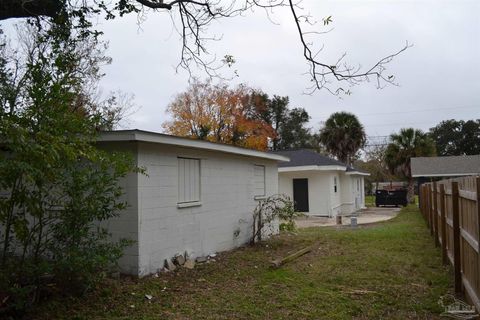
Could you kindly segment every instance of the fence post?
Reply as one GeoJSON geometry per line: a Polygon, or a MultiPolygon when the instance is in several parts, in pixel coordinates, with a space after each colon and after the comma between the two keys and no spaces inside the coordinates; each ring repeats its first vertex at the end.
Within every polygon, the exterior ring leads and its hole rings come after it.
{"type": "Polygon", "coordinates": [[[425,210],[426,206],[425,187],[426,187],[425,184],[422,184],[422,190],[421,188],[422,194],[422,202],[421,200],[422,208],[422,214],[424,219],[426,220],[426,214],[425,210]]]}
{"type": "Polygon", "coordinates": [[[427,209],[428,207],[428,185],[424,185],[424,217],[426,221],[428,227],[429,223],[429,218],[427,209]]]}
{"type": "Polygon", "coordinates": [[[420,212],[422,215],[423,217],[423,199],[422,201],[423,197],[423,185],[420,185],[419,188],[419,208],[420,212]]]}
{"type": "Polygon", "coordinates": [[[425,191],[425,199],[427,200],[426,203],[427,207],[425,209],[425,213],[427,216],[428,226],[430,229],[430,222],[431,224],[430,215],[430,185],[427,185],[427,187],[425,191]]]}
{"type": "Polygon", "coordinates": [[[437,195],[438,197],[437,188],[437,183],[433,181],[433,222],[434,230],[435,246],[439,248],[439,240],[438,221],[438,212],[437,195]]]}
{"type": "Polygon", "coordinates": [[[428,214],[430,217],[430,234],[432,237],[434,236],[433,231],[433,201],[432,197],[433,195],[432,186],[430,183],[428,186],[428,204],[429,202],[428,210],[428,214]]]}
{"type": "Polygon", "coordinates": [[[441,243],[442,261],[444,265],[448,265],[449,261],[448,260],[447,251],[446,232],[446,228],[445,195],[445,188],[444,184],[440,184],[440,211],[441,215],[440,220],[440,225],[441,239],[442,239],[441,243]]]}
{"type": "Polygon", "coordinates": [[[454,274],[455,294],[461,294],[462,292],[461,263],[460,235],[459,196],[459,191],[458,182],[452,182],[452,203],[453,225],[453,245],[454,267],[454,274]]]}

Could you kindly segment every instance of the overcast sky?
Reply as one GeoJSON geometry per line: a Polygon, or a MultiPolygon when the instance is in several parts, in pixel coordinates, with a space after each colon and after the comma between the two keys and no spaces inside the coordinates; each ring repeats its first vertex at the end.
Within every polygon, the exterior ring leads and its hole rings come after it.
{"type": "MultiPolygon", "coordinates": [[[[290,97],[290,107],[304,107],[312,117],[310,127],[317,128],[332,112],[345,110],[357,114],[370,136],[384,136],[405,127],[411,126],[425,130],[445,119],[472,119],[480,117],[480,1],[377,1],[305,0],[302,4],[305,10],[318,20],[331,15],[333,20],[331,32],[315,39],[316,45],[326,46],[318,59],[332,64],[345,51],[349,62],[366,66],[400,49],[406,41],[414,45],[392,62],[388,74],[393,73],[401,86],[377,90],[374,83],[365,83],[351,89],[353,94],[340,99],[322,91],[309,95],[303,94],[310,81],[304,74],[307,68],[289,8],[276,10],[272,17],[278,24],[272,24],[261,10],[241,17],[214,22],[209,30],[211,34],[223,35],[222,41],[209,44],[209,50],[220,58],[229,53],[235,57],[239,77],[231,84],[244,83],[268,93],[290,97]]],[[[169,14],[149,12],[145,21],[138,25],[136,16],[132,15],[112,21],[100,21],[110,46],[108,53],[113,59],[113,63],[105,69],[106,76],[100,84],[104,92],[118,90],[135,94],[135,103],[142,108],[130,117],[128,127],[161,132],[161,125],[167,118],[165,108],[175,95],[185,90],[188,85],[188,75],[184,72],[176,73],[175,68],[180,56],[180,39],[173,29],[169,14]]],[[[320,22],[317,30],[325,30],[320,22]]],[[[204,78],[206,74],[198,73],[199,77],[204,78]]]]}

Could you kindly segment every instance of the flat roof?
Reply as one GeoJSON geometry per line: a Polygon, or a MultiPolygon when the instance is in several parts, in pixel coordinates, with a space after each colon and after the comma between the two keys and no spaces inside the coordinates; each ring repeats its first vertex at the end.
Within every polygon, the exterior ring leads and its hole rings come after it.
{"type": "Polygon", "coordinates": [[[107,131],[101,132],[97,141],[102,142],[113,142],[132,141],[156,143],[161,144],[192,148],[239,155],[260,158],[271,160],[286,162],[291,161],[288,157],[278,154],[271,153],[250,149],[240,147],[226,144],[194,139],[185,137],[181,137],[165,134],[135,129],[130,130],[123,130],[107,131]]]}
{"type": "Polygon", "coordinates": [[[464,156],[452,156],[430,157],[417,157],[411,158],[411,165],[412,177],[442,177],[465,176],[480,174],[480,155],[466,155],[464,156]]]}

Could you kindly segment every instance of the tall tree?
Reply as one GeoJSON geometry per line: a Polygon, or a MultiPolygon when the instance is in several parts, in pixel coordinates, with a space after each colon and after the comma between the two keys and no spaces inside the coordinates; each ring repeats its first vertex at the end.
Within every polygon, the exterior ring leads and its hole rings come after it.
{"type": "Polygon", "coordinates": [[[267,94],[264,97],[265,100],[264,117],[272,126],[276,133],[276,137],[273,138],[272,145],[272,150],[279,150],[279,144],[282,139],[281,137],[282,131],[283,133],[282,127],[286,120],[288,116],[288,108],[289,100],[288,96],[283,97],[275,95],[272,99],[269,99],[267,94]]]}
{"type": "Polygon", "coordinates": [[[410,203],[414,201],[414,183],[411,171],[411,158],[414,157],[436,156],[435,143],[427,134],[420,130],[412,128],[404,128],[397,134],[391,134],[390,138],[390,142],[387,147],[385,154],[385,161],[392,173],[405,177],[408,181],[408,200],[410,203]]]}
{"type": "Polygon", "coordinates": [[[261,115],[263,105],[253,101],[252,90],[243,85],[230,89],[226,84],[214,85],[209,81],[203,82],[195,80],[184,93],[177,95],[167,108],[167,112],[172,116],[173,120],[164,122],[162,126],[170,134],[236,145],[261,150],[266,150],[270,139],[275,138],[275,132],[269,123],[264,120],[261,115]]]}
{"type": "Polygon", "coordinates": [[[310,117],[305,109],[301,108],[295,108],[288,111],[287,117],[282,124],[279,133],[280,139],[278,143],[278,150],[282,150],[304,148],[311,148],[311,139],[310,128],[304,126],[309,122],[310,117]]]}
{"type": "Polygon", "coordinates": [[[429,135],[435,142],[438,155],[443,156],[473,155],[480,154],[480,119],[464,121],[451,119],[449,120],[443,121],[436,126],[430,129],[428,133],[429,135]]]}
{"type": "Polygon", "coordinates": [[[256,102],[258,105],[256,109],[261,113],[261,117],[270,124],[277,134],[272,140],[271,147],[272,150],[282,150],[304,148],[310,148],[312,140],[310,132],[310,128],[306,127],[310,118],[307,111],[303,108],[288,109],[289,97],[287,96],[282,97],[275,95],[270,99],[267,94],[255,92],[254,95],[257,97],[256,102]]]}
{"type": "Polygon", "coordinates": [[[366,144],[366,134],[363,126],[354,114],[346,112],[335,112],[326,121],[324,126],[320,131],[320,141],[325,147],[325,149],[339,160],[349,165],[351,165],[357,152],[366,144]]]}
{"type": "MultiPolygon", "coordinates": [[[[56,0],[1,0],[0,5],[0,20],[11,18],[28,18],[49,17],[57,22],[64,22],[69,20],[72,16],[77,18],[83,28],[92,28],[91,22],[96,15],[103,14],[109,19],[131,13],[144,14],[146,10],[163,13],[172,12],[170,16],[182,41],[179,66],[189,70],[191,65],[198,66],[210,75],[215,75],[218,69],[219,64],[212,64],[207,48],[208,40],[218,40],[222,38],[207,33],[208,27],[215,21],[243,15],[255,9],[266,9],[268,18],[272,9],[284,9],[289,11],[293,23],[298,33],[303,55],[309,66],[308,71],[312,85],[311,90],[324,89],[336,94],[350,92],[342,87],[341,83],[346,83],[352,86],[373,79],[378,88],[395,83],[395,77],[386,73],[386,67],[395,57],[409,47],[408,43],[395,53],[386,56],[370,66],[358,67],[345,61],[345,54],[341,57],[332,61],[320,60],[318,53],[313,47],[315,37],[329,31],[313,27],[315,19],[303,11],[298,2],[291,0],[245,0],[241,1],[231,0],[174,0],[170,1],[158,0],[117,0],[110,2],[104,1],[56,0]],[[332,83],[336,83],[339,87],[332,87],[332,83]]],[[[226,55],[220,63],[229,66],[236,60],[230,55],[226,55]]],[[[332,16],[323,18],[321,26],[327,29],[332,22],[332,16]]]]}

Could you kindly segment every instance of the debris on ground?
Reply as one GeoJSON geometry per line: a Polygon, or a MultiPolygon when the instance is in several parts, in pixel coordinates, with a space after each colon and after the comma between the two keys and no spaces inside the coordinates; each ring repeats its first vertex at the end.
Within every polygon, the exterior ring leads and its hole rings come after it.
{"type": "Polygon", "coordinates": [[[186,260],[184,255],[182,254],[177,254],[176,256],[175,254],[174,260],[175,264],[179,266],[183,266],[185,262],[185,260],[186,260]]]}
{"type": "Polygon", "coordinates": [[[197,257],[196,260],[197,263],[203,263],[207,261],[207,257],[203,256],[201,257],[197,257]]]}
{"type": "Polygon", "coordinates": [[[195,266],[195,260],[191,259],[187,259],[184,265],[183,266],[188,269],[193,269],[195,266]]]}
{"type": "Polygon", "coordinates": [[[165,259],[165,269],[168,271],[174,271],[176,268],[175,264],[169,259],[165,259]]]}
{"type": "Polygon", "coordinates": [[[304,248],[285,257],[274,260],[271,263],[272,267],[277,268],[283,265],[284,264],[294,260],[308,253],[313,250],[312,249],[311,246],[304,248]]]}
{"type": "Polygon", "coordinates": [[[344,291],[345,293],[350,294],[358,295],[371,294],[375,294],[378,292],[369,290],[356,289],[358,290],[350,290],[344,291]]]}

